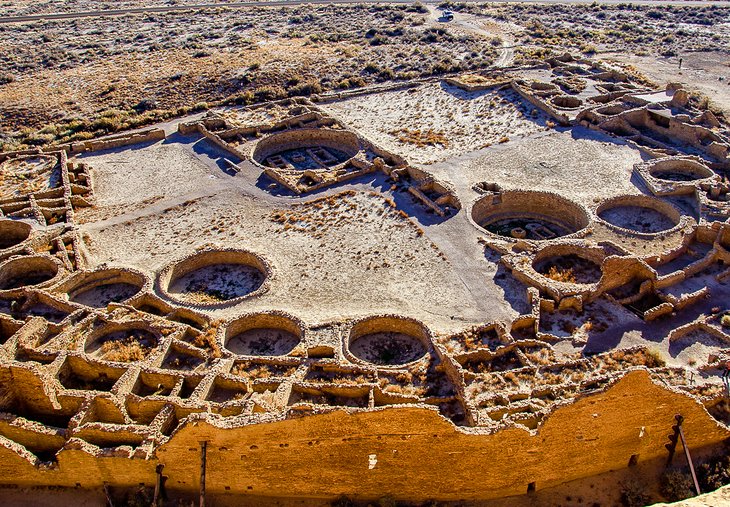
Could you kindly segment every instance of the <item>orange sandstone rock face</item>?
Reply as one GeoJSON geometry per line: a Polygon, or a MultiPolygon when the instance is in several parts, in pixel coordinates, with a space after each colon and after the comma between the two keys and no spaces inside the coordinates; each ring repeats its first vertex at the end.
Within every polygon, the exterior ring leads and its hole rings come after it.
{"type": "MultiPolygon", "coordinates": [[[[208,442],[208,465],[205,483],[209,491],[267,495],[271,484],[277,484],[275,495],[331,498],[346,490],[363,498],[379,498],[383,493],[412,500],[441,499],[480,499],[525,493],[528,483],[535,482],[539,489],[625,466],[633,454],[647,460],[664,456],[667,431],[674,419],[666,414],[675,412],[685,414],[685,436],[698,448],[715,444],[728,437],[728,432],[714,421],[697,401],[654,384],[645,370],[627,374],[602,392],[582,397],[576,402],[556,409],[536,432],[520,428],[506,428],[492,433],[458,428],[426,407],[394,407],[365,412],[341,410],[288,420],[271,419],[265,424],[239,425],[236,419],[193,416],[147,459],[130,459],[125,455],[101,454],[82,444],[70,445],[58,454],[58,466],[53,469],[34,468],[5,438],[1,465],[5,482],[22,485],[37,484],[96,487],[105,482],[116,486],[155,482],[155,465],[165,464],[164,473],[181,488],[195,491],[198,487],[200,441],[208,442]],[[290,471],[316,461],[317,473],[305,478],[291,477],[290,471]],[[470,480],[467,472],[477,467],[502,470],[501,474],[486,474],[482,481],[470,480]],[[457,486],[447,493],[439,485],[446,465],[457,486]],[[411,472],[409,481],[396,480],[403,467],[411,472]],[[247,469],[246,477],[235,480],[234,470],[247,469]],[[371,466],[370,455],[376,455],[376,466],[371,466]]],[[[53,435],[37,439],[52,441],[53,435]]]]}

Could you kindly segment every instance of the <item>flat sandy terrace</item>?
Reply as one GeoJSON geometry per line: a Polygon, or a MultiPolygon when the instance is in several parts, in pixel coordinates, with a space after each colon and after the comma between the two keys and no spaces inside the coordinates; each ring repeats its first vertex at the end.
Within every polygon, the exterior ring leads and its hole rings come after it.
{"type": "MultiPolygon", "coordinates": [[[[503,321],[528,312],[525,286],[513,278],[478,242],[484,233],[475,228],[468,215],[471,203],[479,197],[473,186],[486,180],[507,189],[529,189],[555,192],[590,209],[608,197],[642,193],[632,177],[632,165],[642,160],[640,153],[616,139],[583,128],[559,129],[548,127],[546,118],[505,92],[466,93],[437,82],[410,89],[356,97],[323,106],[343,121],[350,120],[368,138],[415,161],[440,160],[432,164],[419,164],[438,178],[452,185],[464,208],[449,220],[439,220],[407,197],[391,189],[380,176],[367,177],[305,197],[276,196],[267,190],[271,182],[252,163],[235,160],[203,139],[173,135],[162,143],[81,156],[94,170],[97,206],[79,214],[92,262],[134,267],[154,276],[163,266],[201,247],[244,248],[264,256],[274,267],[271,289],[264,295],[227,309],[211,311],[216,318],[252,311],[281,309],[312,323],[390,311],[419,319],[436,332],[448,332],[488,321],[503,321]],[[418,114],[403,114],[423,103],[424,118],[455,144],[419,147],[397,141],[392,125],[411,129],[419,124],[418,114]],[[278,218],[283,213],[297,216],[300,226],[288,229],[278,218]],[[508,139],[483,148],[480,139],[499,136],[508,139]],[[227,170],[226,158],[243,168],[235,176],[227,170]],[[385,115],[379,115],[376,104],[385,104],[385,115]],[[432,115],[425,116],[426,106],[432,107],[432,115]],[[491,115],[491,122],[483,121],[483,114],[491,115]]],[[[628,345],[644,343],[643,332],[655,345],[675,323],[654,331],[625,309],[598,304],[609,322],[629,322],[625,327],[592,337],[591,347],[599,351],[621,343],[628,345]]],[[[640,255],[652,250],[651,242],[638,240],[623,245],[640,255]]],[[[616,235],[598,226],[598,235],[616,241],[616,235]]],[[[678,318],[682,323],[697,316],[692,312],[678,318]]]]}

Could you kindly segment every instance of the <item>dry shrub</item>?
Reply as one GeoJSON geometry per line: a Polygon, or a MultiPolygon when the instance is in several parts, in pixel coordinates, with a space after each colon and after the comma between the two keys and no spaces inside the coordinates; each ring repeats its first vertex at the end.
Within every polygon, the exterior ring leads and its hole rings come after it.
{"type": "Polygon", "coordinates": [[[417,129],[413,130],[405,128],[399,131],[392,131],[391,134],[398,138],[401,143],[408,144],[412,144],[418,147],[431,146],[441,146],[444,148],[449,148],[449,142],[444,133],[440,131],[435,131],[431,129],[424,131],[417,129]]]}
{"type": "Polygon", "coordinates": [[[566,283],[576,283],[576,279],[572,268],[562,270],[556,266],[551,266],[547,274],[546,277],[555,281],[566,283]]]}
{"type": "Polygon", "coordinates": [[[648,368],[657,368],[665,366],[666,362],[662,357],[660,352],[656,350],[651,350],[642,349],[634,351],[619,350],[600,357],[601,369],[605,371],[615,371],[634,366],[645,366],[648,368]]]}
{"type": "Polygon", "coordinates": [[[134,335],[121,340],[109,340],[102,344],[101,349],[103,358],[108,361],[125,362],[142,361],[150,353],[151,349],[142,345],[134,335]]]}
{"type": "Polygon", "coordinates": [[[217,325],[213,325],[205,332],[200,334],[194,339],[192,343],[194,346],[208,350],[212,358],[221,358],[222,353],[216,339],[217,325]]]}
{"type": "Polygon", "coordinates": [[[288,377],[293,376],[297,368],[296,366],[291,366],[278,372],[276,372],[264,365],[255,366],[248,362],[236,363],[231,371],[231,374],[250,379],[265,379],[273,377],[288,377]]]}
{"type": "Polygon", "coordinates": [[[723,315],[720,320],[721,325],[724,327],[730,327],[730,315],[723,315]]]}

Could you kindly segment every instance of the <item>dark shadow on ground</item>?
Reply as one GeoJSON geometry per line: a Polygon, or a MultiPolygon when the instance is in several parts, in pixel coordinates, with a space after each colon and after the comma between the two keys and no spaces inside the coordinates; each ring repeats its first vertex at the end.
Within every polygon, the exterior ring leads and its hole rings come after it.
{"type": "Polygon", "coordinates": [[[501,255],[490,248],[485,247],[484,254],[486,260],[496,265],[497,269],[493,277],[493,282],[503,290],[505,300],[509,303],[513,310],[521,314],[526,314],[530,312],[531,308],[527,300],[527,285],[517,280],[507,268],[500,261],[501,255]]]}
{"type": "Polygon", "coordinates": [[[202,158],[207,158],[215,164],[221,171],[230,176],[235,176],[236,172],[231,169],[230,163],[236,164],[242,162],[239,158],[229,152],[225,152],[206,139],[202,138],[194,143],[191,147],[195,154],[202,158]]]}

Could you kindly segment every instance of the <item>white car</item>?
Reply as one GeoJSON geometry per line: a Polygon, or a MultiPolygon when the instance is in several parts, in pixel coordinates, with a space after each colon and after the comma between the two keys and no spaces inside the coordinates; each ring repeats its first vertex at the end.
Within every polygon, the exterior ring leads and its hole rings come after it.
{"type": "Polygon", "coordinates": [[[449,10],[445,10],[442,14],[442,19],[444,19],[446,21],[450,21],[454,19],[454,14],[453,12],[449,10]]]}

